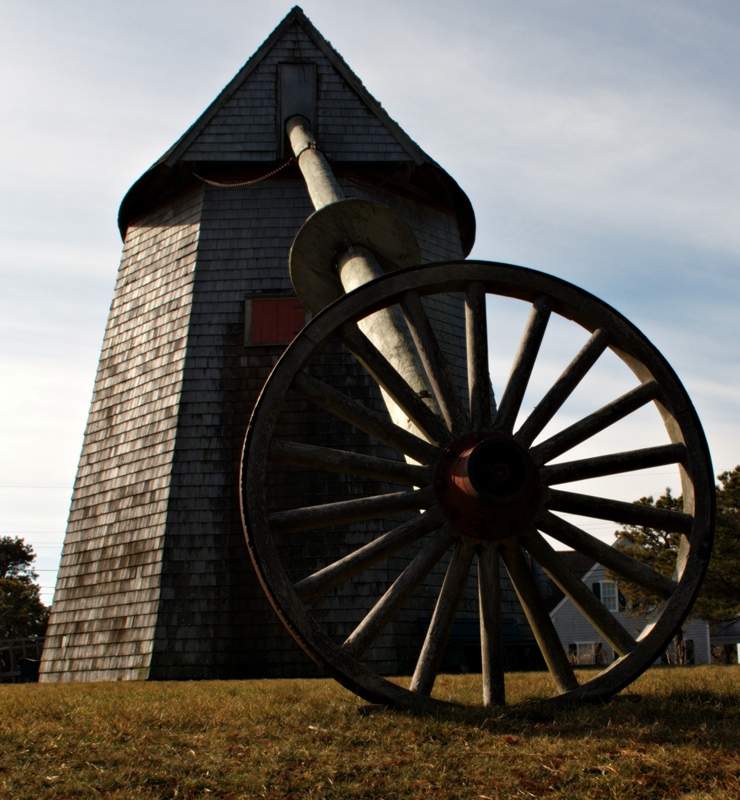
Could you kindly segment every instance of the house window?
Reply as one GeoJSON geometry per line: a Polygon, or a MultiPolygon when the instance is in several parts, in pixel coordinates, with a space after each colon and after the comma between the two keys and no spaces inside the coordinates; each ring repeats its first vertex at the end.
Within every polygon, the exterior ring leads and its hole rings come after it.
{"type": "Polygon", "coordinates": [[[620,610],[619,605],[619,594],[615,582],[611,581],[602,581],[592,584],[593,591],[609,611],[614,612],[620,610]]]}
{"type": "Polygon", "coordinates": [[[618,596],[616,585],[613,581],[601,581],[601,601],[609,611],[614,612],[619,611],[618,596]]]}
{"type": "Polygon", "coordinates": [[[577,648],[576,655],[578,663],[592,663],[594,657],[595,643],[591,642],[584,643],[576,643],[577,648]]]}
{"type": "Polygon", "coordinates": [[[245,299],[245,345],[289,344],[306,324],[306,309],[297,297],[254,297],[245,299]]]}
{"type": "Polygon", "coordinates": [[[606,657],[602,643],[598,642],[577,642],[568,645],[568,657],[571,664],[576,665],[585,665],[604,664],[606,657]]]}

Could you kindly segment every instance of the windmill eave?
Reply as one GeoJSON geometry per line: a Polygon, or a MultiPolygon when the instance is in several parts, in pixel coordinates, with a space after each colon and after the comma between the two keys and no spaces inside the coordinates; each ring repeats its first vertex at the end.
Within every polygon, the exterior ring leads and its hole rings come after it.
{"type": "MultiPolygon", "coordinates": [[[[196,172],[199,159],[188,156],[193,144],[260,65],[293,24],[299,26],[401,149],[404,161],[413,166],[409,174],[413,173],[417,185],[426,190],[432,203],[448,207],[458,218],[464,252],[468,255],[475,240],[475,218],[471,203],[457,182],[416,144],[386,112],[340,55],[307,18],[299,6],[295,6],[265,40],[255,53],[179,140],[133,184],[123,199],[119,210],[118,225],[123,239],[131,222],[196,181],[192,173],[196,172]]],[[[209,165],[224,174],[230,165],[235,173],[267,173],[284,162],[276,158],[277,154],[266,151],[262,153],[237,154],[230,152],[209,160],[209,165]]],[[[380,160],[355,163],[372,170],[380,160]]]]}

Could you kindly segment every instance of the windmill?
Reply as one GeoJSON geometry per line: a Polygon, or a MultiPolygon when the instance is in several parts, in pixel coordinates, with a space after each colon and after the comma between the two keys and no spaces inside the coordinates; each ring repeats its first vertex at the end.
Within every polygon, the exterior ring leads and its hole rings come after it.
{"type": "Polygon", "coordinates": [[[473,245],[475,223],[470,203],[454,181],[400,130],[303,14],[295,8],[183,138],[130,189],[119,218],[125,245],[78,474],[42,673],[43,680],[227,677],[311,674],[306,660],[285,633],[287,629],[315,663],[370,700],[426,708],[458,620],[477,620],[484,704],[504,702],[506,650],[535,641],[553,677],[556,697],[605,698],[629,683],[654,661],[690,610],[711,549],[713,478],[706,443],[691,402],[669,365],[637,329],[602,301],[555,277],[511,265],[464,260],[473,245]],[[543,532],[662,597],[661,614],[637,641],[559,561],[543,532]],[[527,558],[537,561],[621,656],[614,664],[579,685],[531,578],[527,558]],[[685,535],[673,579],[646,569],[564,518],[562,513],[667,528],[685,535]],[[675,463],[683,480],[684,512],[660,511],[555,486],[675,463]],[[507,297],[532,306],[509,377],[496,399],[489,375],[487,300],[507,297]],[[548,434],[564,404],[608,350],[628,366],[636,384],[591,413],[548,434]],[[585,341],[530,413],[522,414],[522,402],[544,338],[554,318],[579,327],[585,341]],[[562,461],[574,448],[652,403],[657,409],[664,443],[562,461]],[[240,530],[236,475],[241,469],[241,510],[255,572],[250,569],[240,530]],[[383,676],[413,672],[409,690],[383,676]],[[266,608],[254,572],[286,629],[266,608]],[[254,405],[242,456],[239,443],[254,405]]]}

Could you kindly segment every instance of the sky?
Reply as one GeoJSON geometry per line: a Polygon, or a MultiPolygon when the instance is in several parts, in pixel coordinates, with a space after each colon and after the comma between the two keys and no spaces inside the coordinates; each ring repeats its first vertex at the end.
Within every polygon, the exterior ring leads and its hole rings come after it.
{"type": "MultiPolygon", "coordinates": [[[[303,10],[403,129],[457,180],[473,202],[479,230],[472,257],[530,266],[576,283],[614,306],[647,335],[680,375],[704,424],[717,473],[740,464],[740,313],[740,47],[740,6],[733,0],[425,0],[304,0],[303,10]]],[[[0,535],[20,535],[36,549],[43,597],[50,602],[103,333],[121,253],[116,211],[127,189],[196,119],[292,7],[285,2],[161,0],[0,0],[0,286],[0,535]]]]}

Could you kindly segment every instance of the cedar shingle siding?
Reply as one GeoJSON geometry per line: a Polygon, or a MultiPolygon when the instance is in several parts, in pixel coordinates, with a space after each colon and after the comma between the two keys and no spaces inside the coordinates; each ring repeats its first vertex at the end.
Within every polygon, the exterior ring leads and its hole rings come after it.
{"type": "MultiPolygon", "coordinates": [[[[424,161],[444,190],[380,185],[375,172],[358,183],[357,164],[407,162],[409,175],[426,157],[385,114],[296,8],[187,134],[133,188],[123,206],[124,251],[102,351],[76,483],[41,672],[41,680],[181,679],[318,674],[275,618],[251,568],[241,528],[237,493],[240,452],[251,407],[283,346],[244,344],[244,300],[262,295],[293,295],[286,262],[291,242],[312,209],[304,183],[294,168],[249,187],[221,188],[201,184],[190,172],[192,162],[263,169],[258,162],[278,160],[276,105],[278,63],[293,59],[315,62],[318,73],[318,139],[334,162],[355,162],[353,174],[337,172],[346,194],[380,200],[404,217],[418,236],[423,261],[462,259],[469,248],[461,242],[460,189],[431,160],[424,161]]],[[[421,619],[430,617],[444,565],[439,566],[429,586],[418,593],[367,656],[380,672],[409,671],[421,619]]],[[[331,635],[346,636],[363,616],[395,570],[414,554],[401,553],[355,579],[348,594],[330,594],[315,606],[331,635]]],[[[307,545],[290,548],[291,568],[301,577],[379,533],[381,523],[373,522],[313,535],[307,545]]],[[[299,486],[292,472],[275,474],[275,503],[323,502],[377,490],[378,485],[325,474],[308,475],[299,486]]],[[[284,433],[314,431],[314,442],[386,455],[383,445],[295,399],[284,433]]],[[[314,368],[316,376],[381,409],[379,390],[344,350],[327,348],[314,368]]],[[[461,299],[449,296],[429,311],[441,328],[440,342],[452,359],[454,375],[464,382],[463,315],[461,299]]],[[[477,616],[477,598],[473,580],[461,605],[461,615],[477,616]]],[[[469,234],[475,226],[471,216],[463,220],[469,234]]]]}
{"type": "Polygon", "coordinates": [[[67,680],[147,677],[159,605],[163,548],[171,487],[170,472],[177,439],[178,409],[183,385],[203,194],[198,190],[151,214],[129,229],[106,331],[74,491],[43,661],[44,676],[67,680]]]}
{"type": "Polygon", "coordinates": [[[248,161],[273,160],[277,158],[277,67],[280,62],[303,61],[316,64],[318,81],[318,112],[317,135],[323,151],[334,161],[409,161],[409,154],[350,87],[302,27],[293,25],[221,108],[218,113],[203,129],[180,157],[187,160],[200,161],[248,161]]]}

